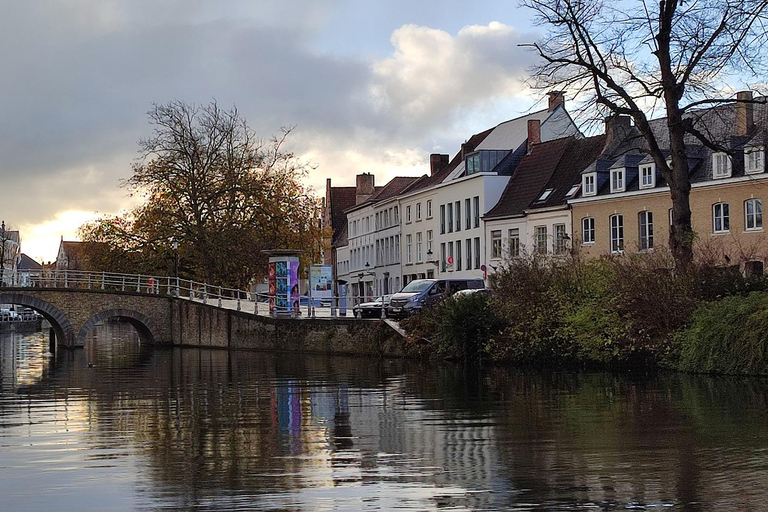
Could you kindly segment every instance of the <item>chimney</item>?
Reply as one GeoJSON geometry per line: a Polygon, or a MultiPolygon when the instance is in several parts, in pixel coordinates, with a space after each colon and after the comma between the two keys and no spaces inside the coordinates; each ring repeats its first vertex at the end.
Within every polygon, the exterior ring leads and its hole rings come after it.
{"type": "Polygon", "coordinates": [[[474,147],[470,142],[466,142],[461,145],[461,159],[464,160],[468,154],[472,153],[474,151],[474,147]]]}
{"type": "Polygon", "coordinates": [[[447,167],[449,163],[449,154],[430,154],[430,175],[432,176],[436,174],[447,167]]]}
{"type": "Polygon", "coordinates": [[[356,175],[356,194],[355,205],[359,204],[365,201],[375,193],[374,175],[369,173],[364,173],[356,175]]]}
{"type": "Polygon", "coordinates": [[[530,119],[527,123],[527,150],[530,151],[535,144],[541,143],[541,121],[537,119],[530,119]]]}
{"type": "Polygon", "coordinates": [[[604,148],[607,148],[613,144],[617,143],[626,138],[632,126],[630,116],[613,115],[605,118],[605,129],[606,139],[604,148]]]}
{"type": "Polygon", "coordinates": [[[548,103],[548,111],[551,112],[560,105],[564,104],[564,91],[552,91],[548,93],[549,100],[548,103]]]}
{"type": "Polygon", "coordinates": [[[753,108],[753,103],[746,103],[743,101],[750,101],[753,99],[753,95],[751,91],[743,91],[737,93],[736,114],[736,123],[737,135],[747,135],[752,129],[754,125],[753,108]]]}

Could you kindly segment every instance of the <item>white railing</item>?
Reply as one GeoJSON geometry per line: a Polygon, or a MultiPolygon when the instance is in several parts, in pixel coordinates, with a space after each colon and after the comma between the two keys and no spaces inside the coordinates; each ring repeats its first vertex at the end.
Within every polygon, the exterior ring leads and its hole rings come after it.
{"type": "MultiPolygon", "coordinates": [[[[266,316],[275,316],[270,310],[270,296],[266,294],[217,286],[178,277],[66,270],[5,270],[0,280],[0,288],[35,288],[86,289],[168,296],[266,316]]],[[[338,297],[310,298],[303,295],[299,300],[298,310],[279,312],[287,315],[307,317],[335,317],[340,316],[353,317],[354,306],[367,299],[349,296],[342,298],[338,297]],[[346,308],[341,308],[340,304],[346,304],[346,308]]]]}

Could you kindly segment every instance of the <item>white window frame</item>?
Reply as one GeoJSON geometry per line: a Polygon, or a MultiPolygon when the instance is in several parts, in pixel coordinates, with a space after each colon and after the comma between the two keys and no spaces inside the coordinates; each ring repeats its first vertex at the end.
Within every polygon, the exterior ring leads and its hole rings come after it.
{"type": "Polygon", "coordinates": [[[610,170],[610,189],[611,193],[624,192],[626,189],[626,168],[618,168],[610,170]]]}
{"type": "Polygon", "coordinates": [[[406,208],[406,224],[412,223],[411,222],[411,205],[407,205],[406,208]]]}
{"type": "Polygon", "coordinates": [[[510,257],[520,257],[520,232],[519,228],[510,228],[508,231],[508,253],[510,257]]]}
{"type": "Polygon", "coordinates": [[[582,228],[582,245],[593,245],[595,242],[595,217],[584,217],[581,222],[582,228]]]}
{"type": "Polygon", "coordinates": [[[648,189],[656,187],[656,174],[655,163],[651,163],[649,164],[644,164],[639,167],[639,189],[648,189]],[[650,178],[648,182],[646,182],[646,178],[650,178]]]}
{"type": "Polygon", "coordinates": [[[423,261],[422,244],[422,232],[420,231],[416,233],[416,259],[417,263],[421,263],[423,261]]]}
{"type": "Polygon", "coordinates": [[[554,245],[553,250],[554,254],[563,254],[567,253],[568,249],[567,241],[568,241],[567,235],[566,224],[563,223],[553,224],[553,238],[554,236],[553,245],[554,245]]]}
{"type": "Polygon", "coordinates": [[[712,153],[712,167],[713,179],[722,179],[731,177],[732,171],[732,158],[724,152],[712,153]]]}
{"type": "Polygon", "coordinates": [[[717,234],[730,233],[730,212],[729,203],[719,202],[712,205],[712,209],[713,229],[713,233],[717,234]],[[718,220],[720,223],[720,228],[718,228],[718,220]]]}
{"type": "Polygon", "coordinates": [[[645,210],[638,212],[638,226],[639,248],[642,251],[649,251],[653,250],[654,245],[654,236],[653,215],[652,211],[645,210]],[[643,235],[643,226],[645,229],[645,235],[643,235]]]}
{"type": "Polygon", "coordinates": [[[765,170],[765,146],[755,146],[753,147],[748,147],[744,149],[744,166],[746,174],[752,174],[763,173],[765,170]]]}
{"type": "Polygon", "coordinates": [[[615,214],[610,216],[609,222],[610,226],[610,250],[612,254],[619,254],[624,252],[624,229],[623,214],[615,214]]]}
{"type": "Polygon", "coordinates": [[[582,176],[582,196],[585,197],[595,196],[597,193],[597,173],[590,173],[582,176]]]}
{"type": "Polygon", "coordinates": [[[429,219],[433,217],[432,200],[427,200],[427,207],[426,218],[429,219]]]}
{"type": "Polygon", "coordinates": [[[745,231],[762,231],[762,200],[757,198],[750,198],[744,202],[745,226],[745,231]],[[752,213],[749,212],[749,205],[752,204],[752,213]],[[752,221],[752,225],[750,228],[750,219],[752,221]]]}
{"type": "Polygon", "coordinates": [[[407,234],[406,237],[406,256],[407,254],[406,262],[410,265],[413,261],[412,246],[412,234],[407,234]]]}
{"type": "Polygon", "coordinates": [[[502,242],[502,230],[491,230],[491,259],[501,259],[503,253],[502,242]]]}
{"type": "Polygon", "coordinates": [[[535,226],[534,229],[535,253],[539,254],[548,254],[548,230],[546,225],[541,225],[539,226],[535,226]]]}
{"type": "Polygon", "coordinates": [[[416,205],[416,221],[420,221],[422,220],[421,213],[421,204],[419,201],[416,205]]]}

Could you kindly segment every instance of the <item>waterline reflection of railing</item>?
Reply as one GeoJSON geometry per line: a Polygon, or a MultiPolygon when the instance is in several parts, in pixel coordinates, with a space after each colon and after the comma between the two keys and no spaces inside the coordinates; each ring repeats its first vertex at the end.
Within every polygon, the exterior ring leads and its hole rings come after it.
{"type": "MultiPolygon", "coordinates": [[[[0,283],[0,291],[4,288],[42,288],[94,290],[168,296],[233,310],[242,311],[264,316],[274,316],[270,309],[270,296],[267,294],[218,286],[177,277],[119,273],[66,270],[44,270],[5,272],[4,278],[0,283]]],[[[325,297],[321,298],[302,296],[295,299],[290,310],[281,310],[281,314],[296,317],[353,317],[353,307],[362,300],[356,297],[325,297]]]]}

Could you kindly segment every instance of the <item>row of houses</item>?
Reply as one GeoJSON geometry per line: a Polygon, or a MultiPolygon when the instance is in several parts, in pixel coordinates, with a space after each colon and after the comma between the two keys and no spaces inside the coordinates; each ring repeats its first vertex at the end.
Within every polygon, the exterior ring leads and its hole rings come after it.
{"type": "MultiPolygon", "coordinates": [[[[355,186],[335,187],[327,179],[322,220],[329,230],[325,263],[333,266],[335,282],[349,285],[354,296],[367,297],[395,292],[412,279],[438,277],[485,278],[507,259],[533,253],[563,255],[577,252],[587,257],[654,250],[668,244],[671,209],[670,190],[645,148],[645,140],[626,116],[606,118],[604,134],[585,138],[567,112],[562,92],[551,92],[547,108],[505,122],[470,137],[453,157],[443,154],[430,155],[430,172],[420,177],[396,177],[383,186],[376,186],[373,174],[358,174],[355,186]]],[[[762,223],[762,200],[768,196],[768,176],[765,172],[765,150],[768,109],[762,99],[744,91],[737,101],[693,112],[691,120],[711,143],[707,145],[692,137],[686,143],[691,181],[692,222],[700,251],[721,261],[764,261],[768,254],[762,223]]],[[[650,121],[659,141],[668,141],[666,118],[650,121]]]]}

